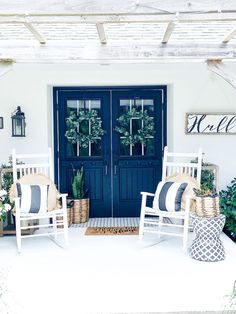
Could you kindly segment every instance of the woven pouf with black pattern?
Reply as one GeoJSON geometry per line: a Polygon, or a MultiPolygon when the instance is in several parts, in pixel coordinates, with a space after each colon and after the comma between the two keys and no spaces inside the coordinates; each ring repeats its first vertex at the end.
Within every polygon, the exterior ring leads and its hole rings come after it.
{"type": "Polygon", "coordinates": [[[225,215],[220,215],[216,217],[208,218],[200,217],[196,215],[192,214],[191,219],[196,237],[193,242],[189,250],[189,255],[193,258],[197,260],[211,262],[219,261],[224,260],[225,256],[225,251],[222,243],[220,239],[220,235],[224,226],[225,222],[225,215]]]}

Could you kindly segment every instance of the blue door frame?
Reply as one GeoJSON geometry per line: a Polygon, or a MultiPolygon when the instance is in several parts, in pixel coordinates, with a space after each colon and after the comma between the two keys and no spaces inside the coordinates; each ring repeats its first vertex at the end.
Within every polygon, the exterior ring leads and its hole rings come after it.
{"type": "Polygon", "coordinates": [[[78,169],[83,165],[85,172],[85,184],[89,191],[90,202],[91,204],[90,213],[90,217],[132,217],[139,216],[140,212],[140,191],[147,191],[154,192],[157,184],[161,178],[162,151],[166,143],[167,132],[166,129],[166,86],[135,86],[131,87],[54,87],[53,91],[54,105],[54,145],[55,167],[55,181],[59,186],[61,192],[67,192],[71,195],[71,190],[72,164],[74,169],[78,169]],[[99,101],[101,105],[99,111],[102,121],[102,128],[106,131],[102,139],[100,155],[92,156],[74,156],[68,155],[67,142],[65,137],[66,125],[65,120],[68,108],[68,103],[72,103],[79,100],[94,102],[99,101]],[[152,101],[153,114],[155,125],[155,134],[153,142],[153,147],[151,155],[124,155],[121,149],[121,142],[119,134],[114,129],[117,124],[117,119],[121,114],[121,103],[128,100],[133,103],[138,103],[142,100],[152,101]]]}

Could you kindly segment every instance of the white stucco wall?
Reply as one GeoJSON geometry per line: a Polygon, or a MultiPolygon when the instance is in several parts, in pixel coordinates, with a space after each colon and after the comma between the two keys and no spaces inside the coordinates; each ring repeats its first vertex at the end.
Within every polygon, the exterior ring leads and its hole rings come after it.
{"type": "MultiPolygon", "coordinates": [[[[4,129],[0,131],[0,163],[6,163],[12,147],[21,152],[42,152],[47,150],[48,145],[52,145],[53,141],[52,102],[52,86],[74,86],[147,85],[168,84],[168,146],[175,151],[195,152],[200,145],[205,153],[205,160],[220,165],[220,187],[224,188],[236,175],[236,135],[185,135],[185,112],[236,112],[236,91],[227,83],[207,70],[205,63],[164,63],[166,64],[100,65],[33,65],[15,64],[13,70],[0,78],[0,116],[4,116],[4,129]],[[25,138],[11,138],[11,113],[15,110],[17,105],[21,105],[22,109],[25,113],[27,126],[25,138]]],[[[228,63],[228,67],[236,73],[236,63],[228,63]]]]}

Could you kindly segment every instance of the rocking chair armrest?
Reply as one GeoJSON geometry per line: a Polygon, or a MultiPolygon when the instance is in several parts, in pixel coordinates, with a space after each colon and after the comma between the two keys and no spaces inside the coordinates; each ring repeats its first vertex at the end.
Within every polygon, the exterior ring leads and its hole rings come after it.
{"type": "Polygon", "coordinates": [[[140,193],[142,196],[141,207],[144,208],[146,207],[147,203],[147,199],[148,195],[150,197],[154,197],[155,195],[155,194],[147,192],[140,192],[140,193]]]}
{"type": "Polygon", "coordinates": [[[141,192],[139,193],[143,196],[149,196],[153,197],[156,195],[153,193],[145,192],[141,192]]]}
{"type": "Polygon", "coordinates": [[[59,193],[59,198],[63,198],[68,196],[68,193],[61,193],[60,195],[59,193]]]}

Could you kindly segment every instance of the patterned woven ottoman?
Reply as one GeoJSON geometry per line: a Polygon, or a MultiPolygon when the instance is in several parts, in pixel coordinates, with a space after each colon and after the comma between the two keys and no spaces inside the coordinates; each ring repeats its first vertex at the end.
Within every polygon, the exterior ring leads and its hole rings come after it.
{"type": "Polygon", "coordinates": [[[200,261],[205,261],[212,262],[224,260],[225,256],[225,251],[222,243],[220,239],[220,235],[224,226],[225,222],[225,216],[221,214],[220,216],[210,218],[200,217],[191,213],[191,219],[196,237],[193,242],[189,250],[189,255],[193,258],[200,261]]]}

